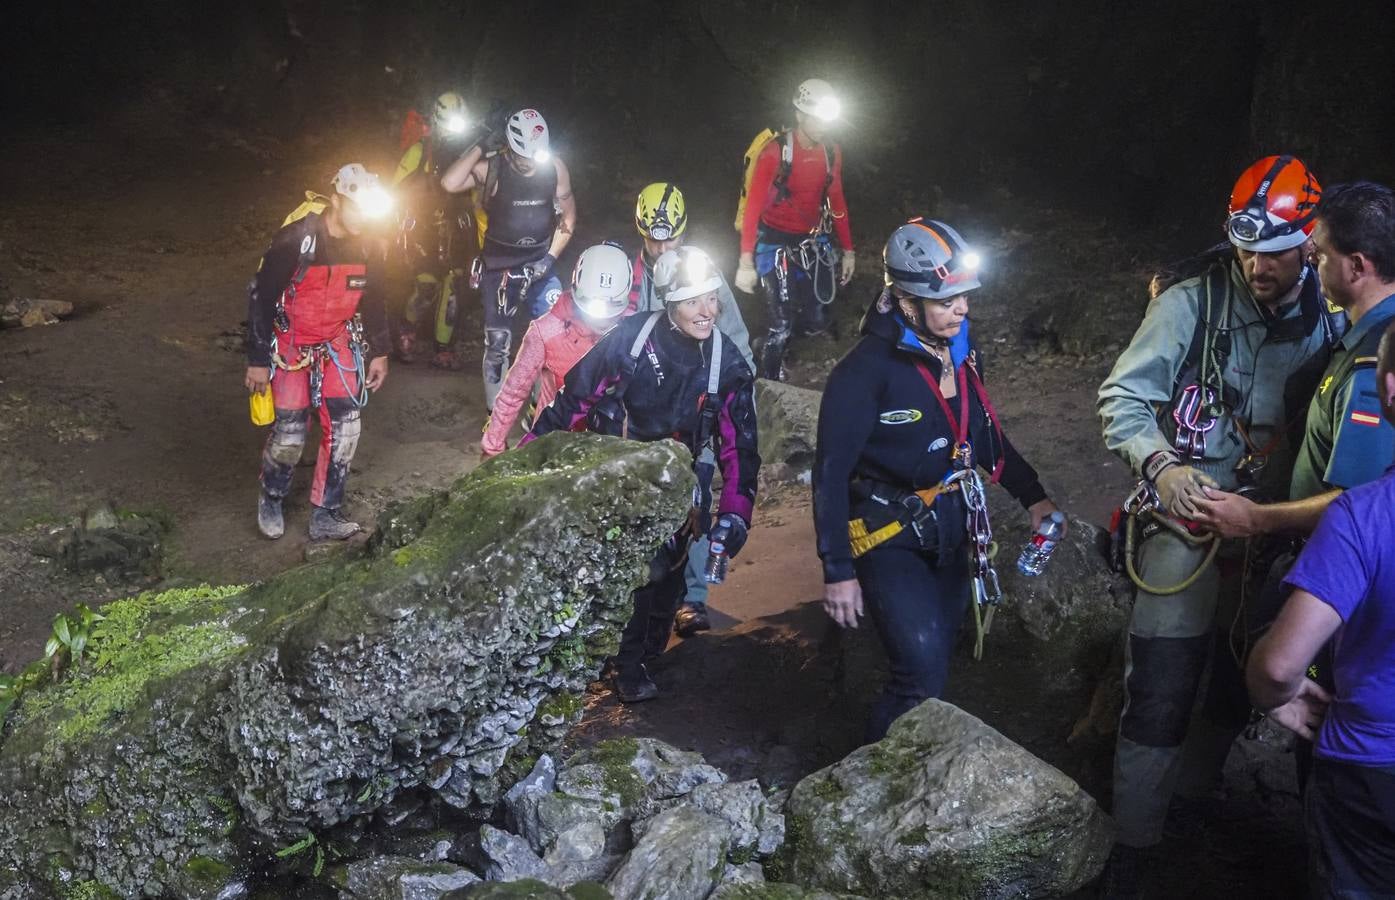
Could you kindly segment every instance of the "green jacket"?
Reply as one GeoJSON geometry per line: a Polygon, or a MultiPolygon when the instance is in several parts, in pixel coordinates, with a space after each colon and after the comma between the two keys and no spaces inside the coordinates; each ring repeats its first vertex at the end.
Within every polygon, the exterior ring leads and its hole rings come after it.
{"type": "MultiPolygon", "coordinates": [[[[721,308],[716,324],[719,331],[734,344],[753,373],[756,369],[750,345],[750,336],[733,293],[723,276],[721,286],[718,292],[721,308]]],[[[637,295],[636,314],[663,310],[663,304],[657,297],[652,278],[652,268],[641,250],[634,262],[632,296],[637,295]]]]}
{"type": "MultiPolygon", "coordinates": [[[[1281,305],[1278,317],[1271,317],[1252,296],[1237,262],[1226,262],[1231,301],[1228,324],[1231,345],[1223,375],[1227,398],[1222,415],[1205,437],[1204,459],[1198,461],[1182,460],[1214,478],[1225,490],[1239,485],[1235,468],[1248,451],[1264,451],[1268,461],[1257,479],[1262,494],[1272,499],[1286,498],[1302,416],[1327,359],[1331,340],[1316,273],[1309,268],[1281,305]]],[[[1178,282],[1152,301],[1130,344],[1099,389],[1097,403],[1106,445],[1140,475],[1145,460],[1155,452],[1175,449],[1172,402],[1194,338],[1204,299],[1204,275],[1178,282]]],[[[1220,313],[1223,298],[1215,296],[1212,307],[1220,313]]]]}

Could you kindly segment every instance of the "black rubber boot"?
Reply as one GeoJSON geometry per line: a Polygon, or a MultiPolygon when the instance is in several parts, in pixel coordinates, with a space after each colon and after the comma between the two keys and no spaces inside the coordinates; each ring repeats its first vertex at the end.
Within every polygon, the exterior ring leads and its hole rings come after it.
{"type": "Polygon", "coordinates": [[[309,536],[311,540],[346,540],[361,530],[359,524],[348,520],[336,509],[329,509],[321,507],[313,507],[309,525],[309,536]]]}
{"type": "Polygon", "coordinates": [[[659,696],[659,691],[656,685],[649,676],[645,667],[641,664],[635,672],[616,672],[612,678],[612,684],[617,697],[622,703],[630,704],[652,700],[659,696]]]}
{"type": "Polygon", "coordinates": [[[676,615],[676,633],[681,637],[687,638],[699,632],[711,630],[711,626],[705,603],[695,603],[685,602],[680,607],[676,615]]]}
{"type": "Polygon", "coordinates": [[[258,510],[258,528],[261,534],[270,539],[278,539],[284,535],[284,521],[282,507],[282,498],[274,497],[262,492],[259,499],[258,510]]]}

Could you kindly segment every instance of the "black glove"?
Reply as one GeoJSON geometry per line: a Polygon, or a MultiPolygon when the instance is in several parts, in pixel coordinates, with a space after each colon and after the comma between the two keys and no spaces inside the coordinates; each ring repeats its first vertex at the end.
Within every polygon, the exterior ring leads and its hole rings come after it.
{"type": "Polygon", "coordinates": [[[545,279],[552,269],[556,261],[555,257],[549,252],[543,258],[525,265],[524,269],[530,282],[535,284],[545,279]]]}
{"type": "Polygon", "coordinates": [[[724,553],[730,558],[735,558],[744,546],[748,535],[748,526],[742,518],[733,514],[724,514],[719,517],[718,522],[709,535],[709,541],[710,545],[722,544],[724,553]]]}

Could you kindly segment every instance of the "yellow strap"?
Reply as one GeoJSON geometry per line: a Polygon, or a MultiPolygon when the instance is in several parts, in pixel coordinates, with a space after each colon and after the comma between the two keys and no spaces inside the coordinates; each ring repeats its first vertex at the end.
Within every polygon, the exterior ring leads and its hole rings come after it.
{"type": "Polygon", "coordinates": [[[868,532],[864,520],[860,518],[849,522],[848,526],[852,552],[854,558],[858,558],[875,547],[897,535],[903,530],[903,526],[899,521],[895,521],[873,532],[868,532]]]}

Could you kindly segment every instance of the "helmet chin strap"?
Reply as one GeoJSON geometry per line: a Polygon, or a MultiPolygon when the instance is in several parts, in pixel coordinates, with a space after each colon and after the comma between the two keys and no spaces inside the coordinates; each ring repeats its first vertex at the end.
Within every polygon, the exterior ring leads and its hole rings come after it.
{"type": "Polygon", "coordinates": [[[922,304],[933,301],[923,298],[903,298],[895,298],[903,318],[911,329],[922,342],[937,348],[942,348],[948,346],[948,339],[937,336],[931,333],[926,326],[922,304]]]}

